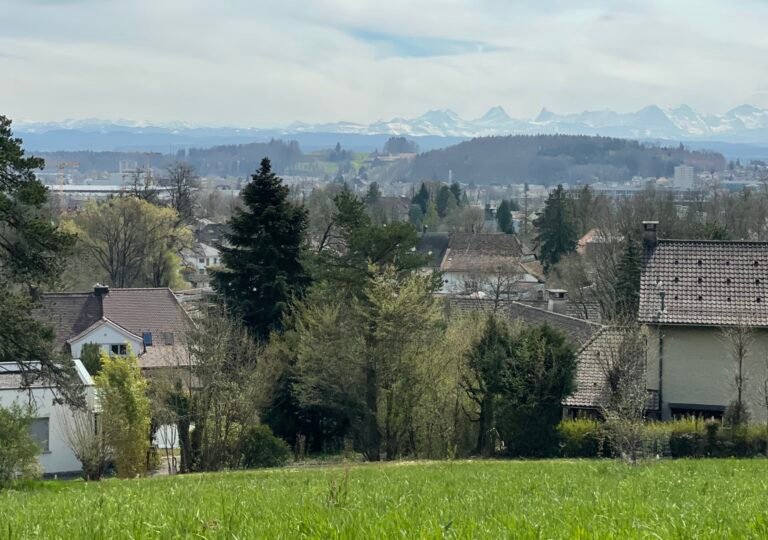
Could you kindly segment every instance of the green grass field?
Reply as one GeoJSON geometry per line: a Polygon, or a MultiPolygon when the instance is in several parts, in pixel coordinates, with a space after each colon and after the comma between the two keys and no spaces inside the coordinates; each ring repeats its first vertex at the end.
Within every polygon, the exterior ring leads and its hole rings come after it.
{"type": "Polygon", "coordinates": [[[599,538],[768,538],[768,460],[740,460],[661,461],[633,467],[610,461],[562,461],[505,462],[501,461],[410,463],[257,471],[132,480],[108,480],[100,483],[66,482],[41,482],[22,489],[0,491],[0,539],[34,538],[99,539],[128,538],[599,538]]]}

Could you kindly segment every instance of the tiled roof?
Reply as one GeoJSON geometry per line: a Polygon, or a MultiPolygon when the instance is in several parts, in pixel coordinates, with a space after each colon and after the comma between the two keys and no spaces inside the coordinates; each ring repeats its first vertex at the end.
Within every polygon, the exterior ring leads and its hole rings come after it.
{"type": "Polygon", "coordinates": [[[563,315],[527,305],[519,302],[511,301],[496,302],[491,299],[478,299],[461,296],[448,296],[446,306],[449,312],[465,312],[478,311],[491,312],[495,309],[513,321],[520,321],[528,325],[537,326],[545,323],[562,331],[574,345],[580,346],[587,342],[594,333],[600,329],[601,325],[592,322],[563,315]]]}
{"type": "Polygon", "coordinates": [[[523,247],[516,235],[502,234],[486,234],[454,233],[451,238],[448,250],[442,264],[442,271],[467,272],[495,272],[500,267],[518,267],[524,254],[523,247]]]}
{"type": "MultiPolygon", "coordinates": [[[[625,330],[617,327],[603,327],[579,350],[576,373],[576,391],[562,402],[564,406],[578,408],[600,408],[601,403],[605,396],[605,367],[601,362],[613,357],[620,349],[625,330]]],[[[654,391],[648,391],[648,410],[658,410],[658,393],[654,391]]]]}
{"type": "Polygon", "coordinates": [[[153,337],[153,345],[146,348],[146,352],[139,356],[139,364],[143,367],[159,367],[154,364],[166,365],[169,352],[181,341],[187,328],[188,317],[171,290],[167,288],[132,288],[128,289],[110,289],[108,294],[100,297],[90,293],[54,293],[42,295],[42,307],[37,313],[38,318],[52,325],[56,333],[56,343],[60,348],[70,339],[80,334],[104,318],[114,323],[137,336],[142,336],[144,332],[151,332],[153,337]]]}
{"type": "Polygon", "coordinates": [[[656,247],[645,251],[641,277],[639,321],[658,324],[708,325],[720,326],[745,322],[754,326],[768,326],[768,242],[668,240],[658,240],[656,247]],[[661,302],[659,291],[664,291],[664,311],[660,314],[661,302]]]}
{"type": "Polygon", "coordinates": [[[415,249],[419,254],[429,256],[427,266],[431,268],[439,269],[449,245],[450,237],[450,233],[434,232],[428,232],[421,235],[415,249]]]}

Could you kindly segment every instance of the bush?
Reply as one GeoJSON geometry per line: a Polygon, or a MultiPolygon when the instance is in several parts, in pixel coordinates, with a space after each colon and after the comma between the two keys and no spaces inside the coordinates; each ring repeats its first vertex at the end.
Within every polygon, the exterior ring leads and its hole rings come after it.
{"type": "Polygon", "coordinates": [[[582,418],[571,420],[564,420],[557,426],[561,441],[561,455],[564,457],[579,458],[597,457],[602,455],[604,450],[605,436],[602,423],[597,420],[582,418]]]}
{"type": "Polygon", "coordinates": [[[291,453],[290,449],[286,442],[272,434],[271,430],[265,425],[259,425],[248,428],[243,438],[242,457],[243,455],[243,466],[247,468],[279,467],[285,465],[289,460],[291,453]]]}
{"type": "Polygon", "coordinates": [[[0,454],[0,486],[6,485],[18,477],[29,477],[38,476],[40,471],[37,463],[37,459],[40,449],[30,435],[29,428],[33,417],[29,409],[25,409],[14,403],[10,408],[0,407],[0,454]]]}

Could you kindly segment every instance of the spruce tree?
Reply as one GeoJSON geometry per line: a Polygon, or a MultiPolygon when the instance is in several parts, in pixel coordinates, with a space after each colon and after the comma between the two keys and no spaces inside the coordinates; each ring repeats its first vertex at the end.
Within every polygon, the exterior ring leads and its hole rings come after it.
{"type": "Polygon", "coordinates": [[[450,190],[454,197],[458,205],[461,206],[463,199],[463,194],[460,186],[457,182],[453,182],[450,186],[450,190]]]}
{"type": "Polygon", "coordinates": [[[496,218],[500,232],[508,234],[514,234],[514,225],[512,221],[510,205],[507,200],[503,200],[497,208],[496,218]]]}
{"type": "Polygon", "coordinates": [[[421,209],[423,214],[426,215],[428,206],[430,201],[430,196],[429,191],[423,182],[419,191],[411,200],[412,204],[418,205],[421,209]]]}
{"type": "Polygon", "coordinates": [[[564,256],[575,251],[577,244],[577,236],[570,206],[570,202],[561,184],[551,192],[546,202],[543,213],[535,224],[539,231],[537,238],[540,244],[540,254],[546,272],[564,256]]]}
{"type": "Polygon", "coordinates": [[[451,203],[451,199],[454,199],[454,195],[448,186],[443,185],[440,189],[437,196],[436,201],[436,206],[438,214],[440,218],[445,218],[448,212],[448,209],[451,203]]]}
{"type": "Polygon", "coordinates": [[[623,320],[636,319],[639,307],[641,264],[640,250],[635,239],[628,236],[625,243],[624,250],[617,264],[616,289],[616,316],[623,320]]]}
{"type": "Polygon", "coordinates": [[[282,318],[291,299],[301,295],[308,283],[308,277],[301,260],[304,235],[307,223],[306,211],[288,200],[289,191],[280,178],[272,172],[269,159],[264,158],[259,169],[242,191],[241,196],[245,208],[237,210],[230,223],[231,230],[226,236],[227,243],[220,246],[223,269],[214,273],[213,282],[215,289],[258,339],[266,339],[271,331],[282,330],[282,318]]]}

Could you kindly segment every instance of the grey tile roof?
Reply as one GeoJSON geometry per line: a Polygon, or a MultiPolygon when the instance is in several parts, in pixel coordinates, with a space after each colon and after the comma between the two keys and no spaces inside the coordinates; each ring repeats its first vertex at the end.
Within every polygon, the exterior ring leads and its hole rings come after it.
{"type": "Polygon", "coordinates": [[[658,240],[656,247],[645,252],[641,277],[639,320],[646,323],[721,326],[745,321],[754,326],[768,326],[768,242],[668,240],[658,240]],[[659,288],[665,292],[664,312],[659,314],[661,306],[659,288]]]}
{"type": "MultiPolygon", "coordinates": [[[[576,372],[576,389],[572,395],[565,399],[563,403],[566,407],[599,409],[602,401],[605,396],[605,369],[601,359],[612,358],[620,348],[623,337],[624,329],[616,327],[604,327],[597,332],[592,337],[579,351],[576,372]]],[[[658,392],[648,390],[648,410],[658,410],[658,392]]]]}
{"type": "Polygon", "coordinates": [[[516,235],[501,234],[486,234],[454,233],[450,239],[450,243],[441,268],[443,271],[464,272],[496,272],[498,267],[518,266],[524,254],[523,247],[516,235]]]}
{"type": "Polygon", "coordinates": [[[38,319],[50,325],[55,330],[55,343],[58,348],[63,347],[67,340],[79,334],[91,326],[102,318],[101,303],[99,299],[91,293],[51,293],[42,295],[41,308],[37,310],[35,314],[38,319]]]}
{"type": "Polygon", "coordinates": [[[109,293],[103,300],[103,312],[104,316],[129,331],[139,336],[148,331],[153,333],[155,341],[162,338],[163,333],[174,333],[178,338],[186,329],[187,317],[172,291],[167,288],[135,288],[133,289],[111,289],[109,293]]]}
{"type": "Polygon", "coordinates": [[[561,330],[576,347],[580,346],[587,342],[595,332],[602,328],[601,325],[589,321],[555,313],[514,301],[507,301],[495,302],[491,299],[477,299],[464,296],[447,296],[446,301],[446,308],[449,314],[476,311],[491,312],[495,309],[513,321],[520,321],[528,325],[537,326],[545,323],[561,330]]]}

